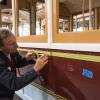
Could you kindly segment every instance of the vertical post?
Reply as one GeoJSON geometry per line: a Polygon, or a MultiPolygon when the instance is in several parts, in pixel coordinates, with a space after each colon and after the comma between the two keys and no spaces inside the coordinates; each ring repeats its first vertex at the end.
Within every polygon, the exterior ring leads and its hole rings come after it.
{"type": "Polygon", "coordinates": [[[30,0],[30,34],[32,35],[36,35],[36,4],[37,0],[30,0]]]}
{"type": "Polygon", "coordinates": [[[15,0],[15,3],[16,7],[15,5],[16,9],[15,7],[16,11],[16,19],[15,17],[16,21],[16,35],[18,38],[19,34],[19,8],[18,4],[19,2],[18,1],[20,0],[15,0]]]}
{"type": "Polygon", "coordinates": [[[100,29],[100,8],[97,8],[97,20],[98,22],[97,25],[98,23],[97,28],[100,29]]]}
{"type": "Polygon", "coordinates": [[[2,27],[2,21],[1,10],[2,10],[1,5],[1,1],[0,3],[0,27],[2,27]]]}
{"type": "Polygon", "coordinates": [[[85,23],[84,12],[84,8],[85,2],[86,1],[82,0],[82,8],[83,20],[83,30],[84,32],[85,23]]]}
{"type": "Polygon", "coordinates": [[[95,8],[94,12],[95,14],[95,29],[98,29],[98,8],[95,8]]]}
{"type": "Polygon", "coordinates": [[[47,26],[48,24],[47,28],[48,26],[48,32],[47,30],[48,36],[48,43],[50,48],[51,48],[53,40],[53,26],[52,28],[53,22],[52,15],[53,11],[52,13],[53,9],[52,11],[53,3],[52,4],[53,0],[45,0],[48,13],[47,14],[47,19],[48,17],[47,24],[48,22],[47,26]]]}
{"type": "Polygon", "coordinates": [[[75,26],[76,30],[77,33],[78,23],[77,15],[76,14],[76,19],[75,24],[76,28],[75,26]]]}
{"type": "Polygon", "coordinates": [[[71,32],[73,29],[73,15],[71,13],[69,20],[69,31],[71,32]]]}
{"type": "Polygon", "coordinates": [[[63,32],[65,32],[65,27],[66,29],[65,24],[65,19],[63,19],[63,32]]]}
{"type": "Polygon", "coordinates": [[[12,30],[15,36],[15,0],[12,0],[12,30]]]}
{"type": "Polygon", "coordinates": [[[13,23],[12,21],[13,25],[13,32],[16,37],[18,36],[18,28],[19,24],[18,26],[19,20],[19,13],[18,4],[18,0],[12,0],[12,15],[13,23]]]}
{"type": "Polygon", "coordinates": [[[40,33],[41,35],[41,19],[40,17],[39,22],[40,33]]]}
{"type": "Polygon", "coordinates": [[[92,12],[91,7],[92,5],[91,0],[89,0],[89,30],[92,30],[92,12]]]}

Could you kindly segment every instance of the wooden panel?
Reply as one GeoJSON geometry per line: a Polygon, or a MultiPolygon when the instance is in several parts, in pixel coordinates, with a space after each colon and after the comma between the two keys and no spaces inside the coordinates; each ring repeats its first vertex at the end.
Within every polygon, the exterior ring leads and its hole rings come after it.
{"type": "Polygon", "coordinates": [[[55,33],[53,40],[54,43],[100,43],[100,37],[99,39],[100,35],[100,30],[96,30],[94,31],[80,32],[73,32],[75,33],[71,32],[66,33],[62,34],[59,34],[55,33]]]}
{"type": "Polygon", "coordinates": [[[40,36],[32,35],[31,36],[19,37],[17,38],[17,42],[18,42],[25,43],[23,42],[32,43],[47,43],[48,41],[47,35],[40,36]]]}

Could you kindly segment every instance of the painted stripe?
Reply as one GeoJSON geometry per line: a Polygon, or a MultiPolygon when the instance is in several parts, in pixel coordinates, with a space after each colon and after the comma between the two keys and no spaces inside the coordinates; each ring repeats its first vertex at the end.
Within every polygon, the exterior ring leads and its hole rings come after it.
{"type": "Polygon", "coordinates": [[[50,95],[54,97],[58,100],[69,100],[65,98],[57,94],[56,94],[52,91],[46,88],[45,88],[38,84],[34,82],[33,81],[32,85],[38,88],[44,92],[45,92],[50,95]]]}
{"type": "Polygon", "coordinates": [[[100,52],[100,44],[91,43],[93,44],[89,43],[18,43],[19,47],[22,47],[27,48],[25,47],[34,48],[47,48],[54,49],[67,50],[79,51],[83,51],[96,52],[100,52]]]}
{"type": "Polygon", "coordinates": [[[89,61],[96,62],[100,62],[100,57],[98,56],[88,55],[80,54],[66,53],[56,52],[52,52],[52,56],[62,57],[67,58],[81,60],[89,61]]]}
{"type": "Polygon", "coordinates": [[[25,47],[32,48],[50,48],[49,44],[47,43],[18,43],[19,47],[22,47],[27,48],[25,47]]]}
{"type": "MultiPolygon", "coordinates": [[[[82,60],[96,62],[100,62],[100,56],[89,55],[81,54],[68,53],[56,52],[43,51],[35,50],[35,53],[40,53],[47,54],[49,56],[53,56],[60,57],[73,59],[82,60]]],[[[30,49],[19,49],[17,50],[26,52],[30,49]]]]}
{"type": "MultiPolygon", "coordinates": [[[[100,52],[100,44],[95,44],[91,43],[93,44],[87,43],[53,43],[51,47],[53,49],[67,50],[79,51],[83,51],[96,52],[100,52]]],[[[41,45],[41,44],[40,43],[40,45],[41,45]]]]}

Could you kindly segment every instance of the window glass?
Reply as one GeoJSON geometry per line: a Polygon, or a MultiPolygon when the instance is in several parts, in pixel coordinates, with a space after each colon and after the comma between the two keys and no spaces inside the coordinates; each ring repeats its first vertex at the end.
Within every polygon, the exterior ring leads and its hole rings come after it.
{"type": "Polygon", "coordinates": [[[3,27],[8,28],[12,30],[12,12],[11,5],[11,1],[8,2],[7,0],[1,0],[0,3],[0,26],[3,27]]]}
{"type": "Polygon", "coordinates": [[[100,2],[97,1],[99,0],[59,0],[59,30],[58,28],[59,32],[59,33],[72,32],[76,32],[85,31],[99,29],[100,27],[100,2]]]}
{"type": "Polygon", "coordinates": [[[19,10],[19,34],[20,38],[22,36],[30,36],[30,18],[29,20],[30,16],[29,18],[29,12],[21,10],[19,10]]]}
{"type": "MultiPolygon", "coordinates": [[[[89,30],[89,13],[84,13],[84,19],[83,19],[83,15],[82,14],[78,14],[73,16],[73,32],[86,31],[89,30]],[[83,22],[85,22],[83,23],[83,22]],[[83,21],[84,20],[84,21],[83,21]]],[[[94,29],[94,12],[92,12],[92,16],[91,16],[91,28],[94,29]]]]}
{"type": "MultiPolygon", "coordinates": [[[[39,1],[41,0],[26,0],[25,5],[27,6],[23,7],[20,3],[19,12],[19,36],[23,36],[38,35],[44,35],[45,33],[45,1],[43,0],[39,1]]],[[[22,0],[18,0],[20,1],[22,0]]]]}

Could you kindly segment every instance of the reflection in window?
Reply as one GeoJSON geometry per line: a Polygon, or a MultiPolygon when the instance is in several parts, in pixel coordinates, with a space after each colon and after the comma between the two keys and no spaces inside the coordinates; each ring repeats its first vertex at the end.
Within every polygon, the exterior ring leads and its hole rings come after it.
{"type": "Polygon", "coordinates": [[[59,7],[59,32],[61,32],[61,33],[70,31],[69,27],[70,23],[69,19],[70,13],[69,9],[68,8],[64,2],[60,0],[59,7]]]}
{"type": "Polygon", "coordinates": [[[12,30],[12,9],[2,9],[1,12],[2,23],[2,27],[8,28],[12,30]]]}
{"type": "MultiPolygon", "coordinates": [[[[73,16],[73,32],[85,31],[89,30],[89,13],[85,13],[84,15],[84,19],[82,14],[78,14],[73,16]]],[[[92,11],[92,21],[91,19],[92,25],[92,30],[94,27],[94,13],[92,11]]]]}
{"type": "Polygon", "coordinates": [[[31,10],[30,8],[30,29],[31,35],[43,35],[45,32],[45,4],[44,0],[41,0],[44,2],[40,2],[36,0],[34,0],[34,1],[30,3],[34,4],[30,6],[31,10]],[[36,5],[36,9],[35,7],[36,5]],[[35,3],[35,1],[36,1],[36,2],[35,3]]]}
{"type": "Polygon", "coordinates": [[[80,0],[82,1],[76,0],[59,0],[59,32],[61,33],[73,31],[73,32],[86,31],[96,29],[100,29],[100,2],[98,2],[94,0],[80,0]]]}
{"type": "Polygon", "coordinates": [[[45,19],[38,19],[36,23],[36,35],[44,35],[45,31],[45,19]]]}
{"type": "Polygon", "coordinates": [[[9,3],[6,1],[8,0],[0,0],[0,27],[3,27],[8,28],[12,30],[12,17],[11,19],[12,15],[11,11],[12,13],[12,11],[10,7],[7,9],[7,5],[9,5],[7,4],[11,5],[11,1],[9,1],[9,3]]]}
{"type": "Polygon", "coordinates": [[[37,6],[36,19],[36,35],[43,35],[45,32],[45,3],[43,3],[37,2],[37,6]]]}
{"type": "Polygon", "coordinates": [[[30,25],[29,12],[24,11],[20,10],[19,11],[19,34],[20,38],[22,36],[29,36],[30,34],[30,25]]]}
{"type": "Polygon", "coordinates": [[[26,4],[27,5],[26,8],[23,8],[27,10],[19,10],[19,34],[20,32],[19,36],[23,36],[38,35],[44,35],[45,31],[45,4],[44,0],[39,1],[41,0],[36,1],[38,0],[29,0],[31,1],[27,1],[26,4]]]}
{"type": "Polygon", "coordinates": [[[67,19],[59,19],[59,32],[68,32],[69,30],[68,29],[68,25],[69,23],[67,19]]]}

